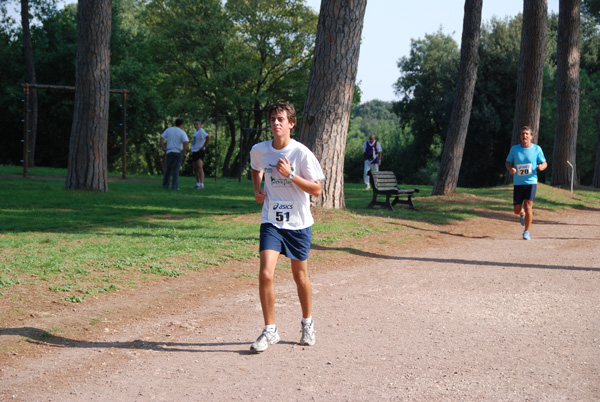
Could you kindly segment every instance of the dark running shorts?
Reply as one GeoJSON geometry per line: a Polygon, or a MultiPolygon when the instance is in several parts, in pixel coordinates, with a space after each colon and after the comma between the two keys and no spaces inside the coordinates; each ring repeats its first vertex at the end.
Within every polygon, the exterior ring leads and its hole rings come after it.
{"type": "Polygon", "coordinates": [[[304,261],[308,259],[311,242],[312,231],[311,227],[298,230],[292,230],[280,229],[269,223],[262,223],[260,229],[260,251],[267,250],[274,250],[279,252],[291,259],[299,261],[304,261]]]}
{"type": "Polygon", "coordinates": [[[202,160],[204,161],[205,157],[205,150],[199,150],[201,151],[193,152],[192,155],[192,161],[195,162],[201,159],[202,160]]]}
{"type": "Polygon", "coordinates": [[[533,184],[529,185],[515,185],[513,193],[513,205],[520,205],[526,200],[534,201],[535,196],[537,188],[537,184],[533,184]]]}

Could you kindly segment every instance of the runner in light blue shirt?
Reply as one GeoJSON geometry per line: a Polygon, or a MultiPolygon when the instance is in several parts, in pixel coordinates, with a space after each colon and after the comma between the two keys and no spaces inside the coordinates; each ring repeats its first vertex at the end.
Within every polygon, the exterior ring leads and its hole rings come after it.
{"type": "Polygon", "coordinates": [[[513,201],[514,213],[520,216],[520,222],[525,228],[523,235],[523,239],[530,240],[530,235],[529,230],[533,221],[533,214],[532,209],[538,182],[537,172],[547,169],[547,163],[541,147],[531,142],[533,137],[531,127],[523,126],[520,137],[522,143],[512,146],[505,163],[506,168],[513,177],[514,190],[513,193],[513,201]]]}

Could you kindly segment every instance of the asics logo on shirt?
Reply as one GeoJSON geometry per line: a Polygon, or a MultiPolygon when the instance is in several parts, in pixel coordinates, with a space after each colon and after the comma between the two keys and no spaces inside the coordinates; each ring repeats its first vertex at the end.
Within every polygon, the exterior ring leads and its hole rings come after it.
{"type": "Polygon", "coordinates": [[[276,202],[273,206],[273,210],[290,210],[294,208],[293,204],[281,204],[276,202]]]}

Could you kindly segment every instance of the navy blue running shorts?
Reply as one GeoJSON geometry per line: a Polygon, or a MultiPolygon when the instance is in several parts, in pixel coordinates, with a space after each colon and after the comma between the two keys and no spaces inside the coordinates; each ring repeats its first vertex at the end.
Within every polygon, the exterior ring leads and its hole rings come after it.
{"type": "Polygon", "coordinates": [[[513,193],[513,205],[520,205],[526,200],[534,201],[535,196],[537,188],[537,184],[532,184],[528,185],[515,185],[513,193]]]}
{"type": "Polygon", "coordinates": [[[304,261],[308,259],[311,243],[312,231],[311,227],[297,230],[292,230],[280,229],[273,225],[268,223],[262,223],[260,229],[260,251],[267,250],[273,250],[277,251],[291,259],[299,261],[304,261]]]}

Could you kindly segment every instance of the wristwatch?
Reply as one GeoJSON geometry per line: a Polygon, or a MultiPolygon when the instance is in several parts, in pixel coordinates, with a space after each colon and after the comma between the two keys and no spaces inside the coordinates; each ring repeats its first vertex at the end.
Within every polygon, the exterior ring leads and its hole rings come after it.
{"type": "Polygon", "coordinates": [[[295,173],[292,171],[288,176],[288,177],[291,181],[295,176],[295,173]]]}

